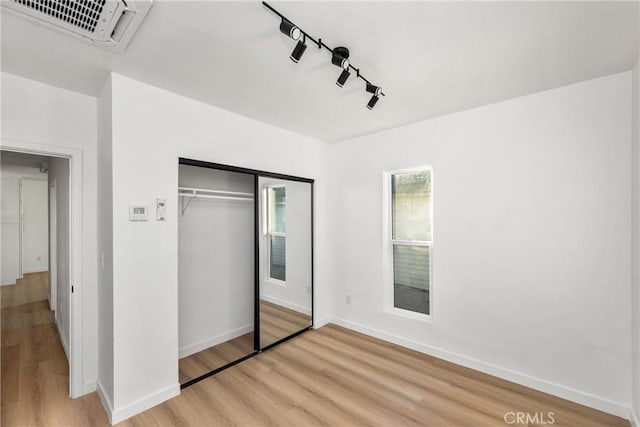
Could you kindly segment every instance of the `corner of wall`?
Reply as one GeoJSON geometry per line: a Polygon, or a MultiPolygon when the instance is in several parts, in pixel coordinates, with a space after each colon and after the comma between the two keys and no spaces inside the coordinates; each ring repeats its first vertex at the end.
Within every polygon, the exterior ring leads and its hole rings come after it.
{"type": "Polygon", "coordinates": [[[108,395],[105,391],[102,384],[99,379],[96,383],[96,390],[102,405],[106,412],[110,423],[113,425],[113,406],[110,399],[108,395]]]}
{"type": "Polygon", "coordinates": [[[144,411],[162,403],[180,394],[180,384],[175,384],[152,394],[144,398],[132,403],[116,409],[108,411],[111,424],[116,424],[144,411]]]}
{"type": "Polygon", "coordinates": [[[632,182],[632,246],[631,299],[632,321],[631,331],[632,355],[632,377],[631,404],[632,422],[639,427],[638,418],[640,414],[640,57],[632,71],[632,182]]]}
{"type": "Polygon", "coordinates": [[[98,97],[97,108],[97,130],[98,136],[97,159],[97,194],[109,195],[109,197],[98,197],[97,206],[97,262],[98,292],[97,296],[98,308],[98,355],[99,359],[98,368],[98,392],[110,418],[113,412],[114,386],[114,358],[113,351],[114,347],[113,320],[113,288],[112,255],[113,225],[111,192],[112,186],[112,103],[111,77],[109,75],[98,97]]]}

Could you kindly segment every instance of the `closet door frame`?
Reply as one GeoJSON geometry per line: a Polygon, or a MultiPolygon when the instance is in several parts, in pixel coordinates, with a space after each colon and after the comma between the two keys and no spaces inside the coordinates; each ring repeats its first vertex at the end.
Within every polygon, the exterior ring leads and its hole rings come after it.
{"type": "Polygon", "coordinates": [[[314,201],[314,179],[246,168],[179,157],[179,164],[253,175],[254,179],[254,296],[254,351],[234,361],[181,384],[179,388],[183,389],[215,374],[276,346],[288,340],[309,330],[313,329],[315,317],[314,300],[315,293],[314,286],[314,201]],[[311,246],[310,250],[311,256],[311,324],[306,327],[264,347],[260,348],[260,241],[260,206],[258,202],[259,194],[259,177],[270,178],[302,182],[310,184],[310,196],[311,246]]]}

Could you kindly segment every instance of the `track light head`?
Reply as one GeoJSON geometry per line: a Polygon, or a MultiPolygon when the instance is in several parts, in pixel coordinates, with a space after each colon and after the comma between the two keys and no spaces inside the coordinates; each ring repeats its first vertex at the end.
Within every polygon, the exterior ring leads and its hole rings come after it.
{"type": "Polygon", "coordinates": [[[340,75],[336,82],[337,86],[342,87],[344,87],[343,86],[349,77],[350,75],[349,71],[347,69],[343,69],[343,70],[340,75]]]}
{"type": "Polygon", "coordinates": [[[367,105],[367,108],[370,110],[374,109],[373,108],[376,104],[379,98],[379,97],[375,95],[373,96],[372,96],[367,105]]]}
{"type": "Polygon", "coordinates": [[[342,68],[347,71],[349,67],[349,52],[348,48],[342,47],[337,47],[333,50],[332,59],[332,64],[342,68]]]}
{"type": "Polygon", "coordinates": [[[305,51],[307,47],[307,46],[303,40],[299,40],[295,47],[290,56],[290,58],[294,63],[298,63],[305,51]]]}
{"type": "Polygon", "coordinates": [[[298,40],[300,38],[301,34],[301,30],[292,23],[289,21],[283,18],[280,25],[280,31],[294,40],[298,40]]]}
{"type": "Polygon", "coordinates": [[[370,111],[375,106],[378,101],[379,97],[382,93],[382,89],[379,87],[371,84],[367,82],[366,87],[366,91],[373,94],[367,105],[367,107],[370,111]]]}

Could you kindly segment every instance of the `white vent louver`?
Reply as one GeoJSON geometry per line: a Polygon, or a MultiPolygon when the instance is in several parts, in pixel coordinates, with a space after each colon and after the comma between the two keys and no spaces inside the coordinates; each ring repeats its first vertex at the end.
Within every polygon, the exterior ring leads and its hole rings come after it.
{"type": "Polygon", "coordinates": [[[124,50],[143,20],[151,6],[153,0],[9,0],[5,0],[1,2],[5,9],[16,12],[20,15],[81,38],[100,46],[120,53],[124,50]]]}

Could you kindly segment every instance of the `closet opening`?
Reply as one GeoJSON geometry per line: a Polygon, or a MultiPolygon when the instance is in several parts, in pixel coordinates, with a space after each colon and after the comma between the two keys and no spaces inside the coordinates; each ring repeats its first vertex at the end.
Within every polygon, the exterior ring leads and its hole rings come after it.
{"type": "Polygon", "coordinates": [[[313,179],[255,170],[189,159],[180,158],[178,187],[179,243],[179,381],[184,388],[288,340],[313,327],[313,179]]]}

